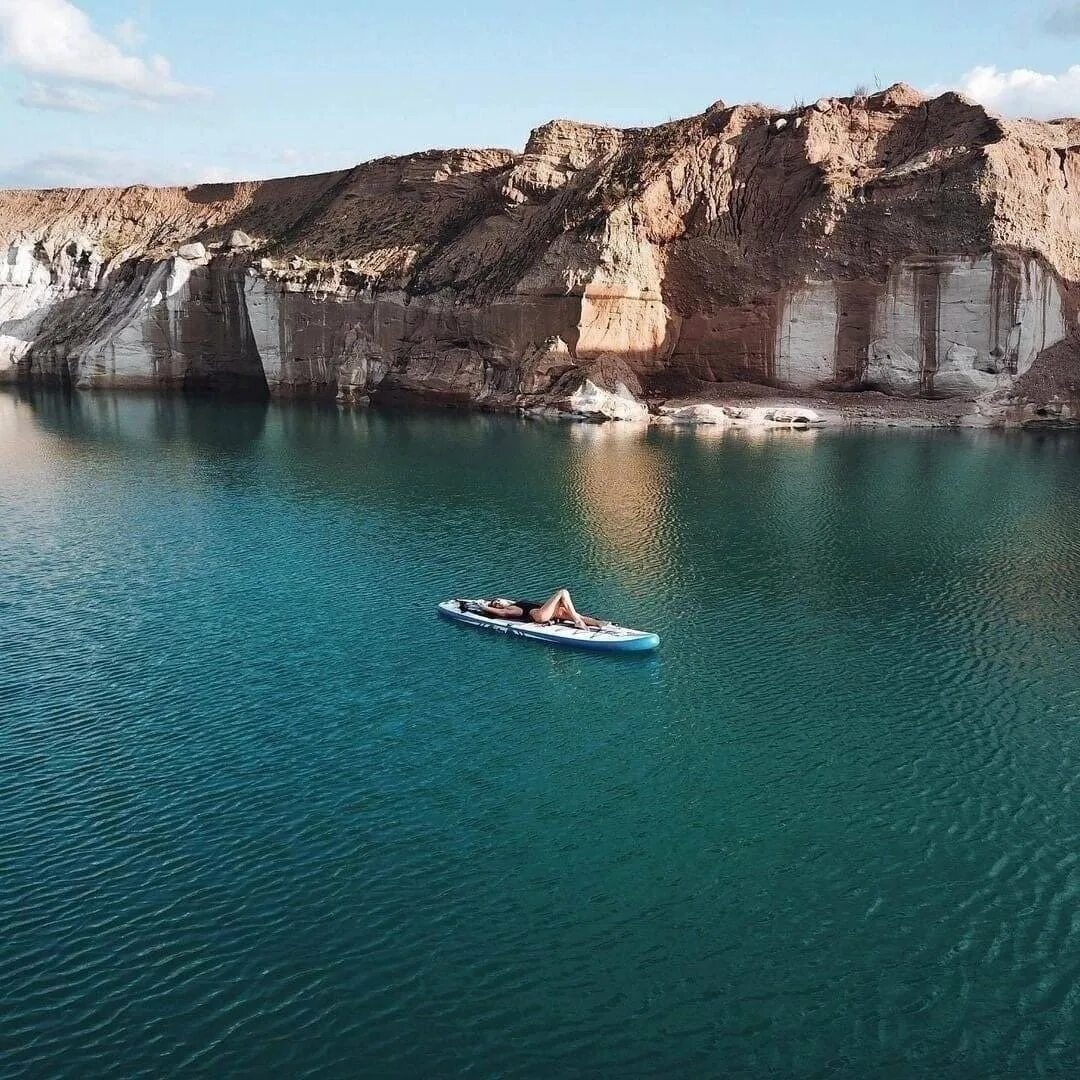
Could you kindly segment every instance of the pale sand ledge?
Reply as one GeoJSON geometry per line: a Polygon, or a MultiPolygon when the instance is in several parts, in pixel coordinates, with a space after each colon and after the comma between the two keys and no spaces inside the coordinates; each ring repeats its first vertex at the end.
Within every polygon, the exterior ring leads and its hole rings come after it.
{"type": "Polygon", "coordinates": [[[1080,425],[1080,404],[1070,399],[1055,396],[1039,404],[1007,396],[971,398],[899,398],[875,391],[794,393],[769,386],[747,383],[721,383],[698,387],[692,395],[653,398],[647,403],[635,398],[622,383],[607,391],[586,380],[576,391],[560,399],[518,408],[523,415],[595,422],[614,421],[670,427],[827,427],[864,426],[903,428],[972,428],[1080,425]]]}
{"type": "Polygon", "coordinates": [[[816,414],[821,424],[830,427],[953,428],[1016,428],[1026,426],[1080,426],[1080,403],[1066,398],[1056,398],[1040,403],[1011,399],[1003,394],[1000,399],[974,398],[923,399],[894,397],[877,391],[836,392],[824,391],[806,394],[794,394],[758,384],[726,383],[700,390],[692,396],[675,397],[653,406],[651,413],[653,420],[674,409],[705,405],[761,416],[763,411],[772,409],[807,410],[816,414]]]}
{"type": "Polygon", "coordinates": [[[1061,407],[1044,410],[1047,415],[1035,416],[1030,406],[991,406],[984,402],[940,401],[898,402],[883,395],[857,393],[843,396],[852,400],[836,403],[805,399],[786,395],[750,404],[743,402],[689,402],[678,406],[666,405],[649,414],[648,424],[666,427],[691,427],[705,425],[737,427],[822,427],[959,428],[1012,428],[1041,425],[1080,426],[1080,421],[1067,403],[1053,403],[1061,407]]]}
{"type": "Polygon", "coordinates": [[[827,407],[816,401],[813,407],[789,395],[770,403],[753,405],[707,402],[689,402],[679,405],[665,405],[637,416],[612,416],[574,412],[547,406],[521,409],[520,414],[529,418],[552,419],[565,422],[635,427],[654,427],[672,429],[717,428],[773,428],[868,427],[923,428],[966,427],[972,428],[1015,427],[1036,421],[1020,421],[977,414],[939,414],[912,410],[908,413],[896,414],[886,408],[879,410],[855,406],[827,407]]]}
{"type": "Polygon", "coordinates": [[[800,394],[786,393],[775,388],[750,384],[718,387],[707,395],[673,399],[655,406],[650,414],[650,422],[665,425],[695,423],[694,413],[706,418],[712,413],[728,414],[730,426],[793,426],[790,420],[776,421],[777,414],[809,417],[809,426],[863,426],[913,428],[1015,426],[1024,421],[1008,416],[991,416],[979,411],[986,405],[978,401],[900,399],[876,392],[800,394]]]}

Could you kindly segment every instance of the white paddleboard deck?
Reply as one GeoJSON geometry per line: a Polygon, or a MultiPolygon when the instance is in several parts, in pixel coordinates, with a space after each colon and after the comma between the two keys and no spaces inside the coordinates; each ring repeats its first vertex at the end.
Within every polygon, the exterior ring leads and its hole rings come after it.
{"type": "Polygon", "coordinates": [[[462,623],[506,634],[552,644],[596,651],[631,652],[651,651],[659,646],[660,640],[657,634],[610,624],[597,628],[580,629],[572,625],[561,623],[539,624],[523,620],[496,619],[476,609],[484,601],[476,600],[454,599],[444,601],[438,605],[438,613],[443,617],[462,623]]]}

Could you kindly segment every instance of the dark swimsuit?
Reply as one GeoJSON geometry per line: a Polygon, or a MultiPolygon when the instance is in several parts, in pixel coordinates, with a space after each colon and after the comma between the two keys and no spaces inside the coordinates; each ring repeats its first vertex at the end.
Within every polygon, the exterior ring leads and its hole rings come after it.
{"type": "Polygon", "coordinates": [[[542,606],[541,604],[523,600],[514,600],[512,604],[522,610],[523,614],[521,617],[522,621],[533,621],[529,615],[532,611],[542,606]]]}

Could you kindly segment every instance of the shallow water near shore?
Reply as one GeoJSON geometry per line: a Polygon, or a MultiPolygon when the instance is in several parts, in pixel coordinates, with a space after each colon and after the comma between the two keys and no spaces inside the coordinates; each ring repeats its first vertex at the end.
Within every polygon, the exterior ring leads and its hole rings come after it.
{"type": "Polygon", "coordinates": [[[1072,1075],[1080,1057],[1080,441],[1071,433],[807,432],[714,435],[566,425],[483,416],[392,414],[130,397],[0,394],[0,1077],[474,1075],[997,1076],[1072,1075]],[[584,608],[662,634],[655,658],[621,658],[560,651],[450,625],[433,617],[438,599],[487,592],[537,595],[566,584],[584,608]]]}

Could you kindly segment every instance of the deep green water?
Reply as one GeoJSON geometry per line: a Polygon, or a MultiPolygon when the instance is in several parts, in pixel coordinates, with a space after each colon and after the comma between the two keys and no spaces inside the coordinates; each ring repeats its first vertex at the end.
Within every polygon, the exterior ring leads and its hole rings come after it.
{"type": "Polygon", "coordinates": [[[0,1072],[2,1077],[302,1076],[1074,1076],[1080,1060],[1080,441],[1068,434],[783,434],[718,438],[444,415],[392,415],[130,398],[2,395],[0,405],[0,1072]],[[445,624],[432,616],[439,598],[470,593],[540,594],[565,583],[586,608],[662,633],[656,659],[624,659],[563,652],[445,624]]]}

